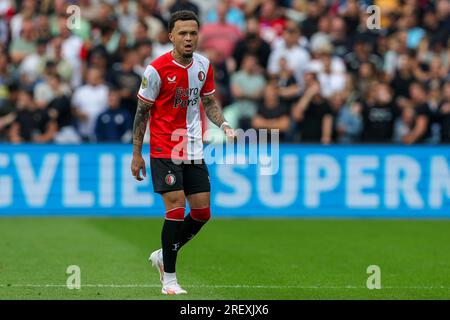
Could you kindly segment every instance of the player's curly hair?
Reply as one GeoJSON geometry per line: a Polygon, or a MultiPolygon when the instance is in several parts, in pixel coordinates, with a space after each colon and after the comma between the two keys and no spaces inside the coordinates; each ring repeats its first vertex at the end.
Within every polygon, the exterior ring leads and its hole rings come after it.
{"type": "Polygon", "coordinates": [[[198,17],[193,11],[185,10],[180,10],[182,11],[177,11],[173,13],[170,17],[168,25],[168,32],[172,32],[173,29],[175,24],[178,20],[184,21],[193,20],[197,22],[199,28],[200,26],[200,22],[198,17]]]}

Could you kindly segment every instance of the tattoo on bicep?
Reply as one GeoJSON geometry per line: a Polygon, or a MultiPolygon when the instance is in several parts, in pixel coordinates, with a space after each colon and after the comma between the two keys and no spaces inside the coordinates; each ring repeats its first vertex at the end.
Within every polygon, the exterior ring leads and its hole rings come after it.
{"type": "Polygon", "coordinates": [[[216,126],[220,127],[220,126],[225,120],[220,107],[217,102],[213,94],[202,98],[203,105],[207,116],[216,126]]]}
{"type": "Polygon", "coordinates": [[[141,152],[144,137],[149,117],[149,111],[152,105],[143,101],[138,99],[137,109],[134,121],[133,130],[133,144],[137,151],[141,152]]]}

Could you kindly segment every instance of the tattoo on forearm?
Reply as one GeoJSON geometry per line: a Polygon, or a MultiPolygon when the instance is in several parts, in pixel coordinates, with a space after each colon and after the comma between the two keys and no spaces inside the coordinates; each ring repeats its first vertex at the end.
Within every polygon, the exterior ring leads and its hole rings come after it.
{"type": "Polygon", "coordinates": [[[216,100],[213,94],[202,98],[203,105],[207,116],[216,126],[220,127],[222,123],[226,121],[222,113],[221,109],[216,100]]]}
{"type": "Polygon", "coordinates": [[[141,153],[142,149],[143,141],[149,117],[149,111],[152,105],[143,101],[139,99],[138,102],[137,109],[134,121],[133,132],[133,152],[141,153]]]}

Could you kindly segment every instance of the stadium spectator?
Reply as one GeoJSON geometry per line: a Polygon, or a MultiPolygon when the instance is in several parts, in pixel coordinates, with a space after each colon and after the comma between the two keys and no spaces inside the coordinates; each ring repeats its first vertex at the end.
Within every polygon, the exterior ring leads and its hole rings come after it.
{"type": "Polygon", "coordinates": [[[136,49],[137,58],[137,62],[134,68],[135,72],[140,76],[142,76],[148,64],[151,63],[154,49],[152,40],[147,40],[145,41],[139,42],[134,45],[135,51],[136,49]]]}
{"type": "Polygon", "coordinates": [[[443,89],[443,99],[439,107],[439,120],[441,127],[441,139],[442,143],[446,143],[446,144],[450,143],[450,81],[448,81],[444,84],[443,89]]]}
{"type": "Polygon", "coordinates": [[[279,93],[279,89],[276,84],[272,82],[267,84],[265,87],[262,101],[258,105],[258,109],[251,121],[251,126],[256,129],[268,129],[270,131],[274,129],[278,129],[280,133],[280,141],[284,141],[285,137],[285,133],[290,127],[289,107],[281,99],[279,93]]]}
{"type": "Polygon", "coordinates": [[[121,91],[113,87],[110,86],[108,96],[108,109],[101,113],[100,114],[97,119],[95,129],[95,133],[97,142],[117,142],[128,143],[131,141],[132,133],[132,119],[127,109],[122,107],[121,91]]]}
{"type": "Polygon", "coordinates": [[[334,54],[342,58],[348,53],[351,47],[351,39],[347,35],[346,31],[346,26],[345,22],[343,18],[339,16],[336,16],[331,19],[330,36],[331,43],[334,49],[334,54]]]}
{"type": "Polygon", "coordinates": [[[104,84],[103,77],[100,70],[96,68],[91,68],[87,71],[86,80],[86,84],[76,89],[72,97],[72,102],[73,110],[78,126],[78,130],[84,141],[93,141],[95,137],[94,136],[95,125],[98,115],[106,109],[108,102],[108,87],[104,84]]]}
{"type": "Polygon", "coordinates": [[[150,61],[152,61],[161,55],[172,50],[173,44],[169,41],[167,28],[168,27],[164,26],[158,35],[155,41],[153,41],[152,46],[152,51],[150,61]]]}
{"type": "Polygon", "coordinates": [[[269,58],[268,67],[268,73],[272,76],[276,76],[280,70],[279,60],[283,57],[285,58],[290,69],[294,71],[294,74],[298,83],[303,84],[303,75],[305,67],[307,66],[310,60],[310,56],[306,49],[300,46],[299,41],[301,34],[300,29],[294,21],[290,21],[286,24],[286,28],[283,33],[283,39],[272,51],[269,58]]]}
{"type": "MultiPolygon", "coordinates": [[[[152,41],[156,41],[162,32],[165,30],[167,23],[163,16],[161,14],[159,9],[158,0],[147,0],[145,1],[140,1],[138,4],[137,19],[145,23],[147,32],[147,38],[152,41]]],[[[140,38],[139,41],[143,41],[140,38]]]]}
{"type": "Polygon", "coordinates": [[[241,69],[232,75],[231,80],[231,91],[234,101],[231,105],[227,106],[224,111],[224,115],[232,127],[238,128],[242,128],[241,123],[243,121],[247,121],[253,117],[257,110],[257,102],[262,96],[262,94],[266,81],[264,77],[260,72],[256,56],[248,54],[243,59],[241,69]]]}
{"type": "Polygon", "coordinates": [[[244,55],[248,53],[257,56],[259,64],[265,69],[267,68],[269,57],[271,52],[271,48],[269,44],[261,38],[259,28],[259,23],[257,17],[248,17],[246,25],[246,31],[244,37],[237,42],[234,49],[233,56],[235,64],[233,70],[239,70],[241,67],[241,63],[244,55]]]}
{"type": "Polygon", "coordinates": [[[320,83],[317,79],[314,74],[307,73],[305,77],[312,77],[313,79],[305,81],[305,90],[302,96],[297,103],[293,106],[292,113],[292,117],[297,123],[297,128],[299,131],[302,142],[309,143],[318,143],[329,144],[332,140],[332,136],[333,118],[332,111],[328,103],[321,94],[321,90],[320,83]]]}
{"type": "Polygon", "coordinates": [[[34,100],[37,106],[42,109],[45,109],[51,101],[55,98],[64,95],[70,96],[71,92],[70,87],[66,83],[62,83],[58,74],[53,72],[48,72],[45,76],[43,80],[34,86],[34,100]]]}
{"type": "Polygon", "coordinates": [[[234,25],[226,22],[226,14],[229,8],[229,4],[225,2],[220,2],[217,9],[217,13],[218,21],[215,23],[207,23],[202,26],[200,32],[201,36],[199,40],[199,48],[204,51],[211,49],[214,49],[221,54],[221,59],[224,60],[228,59],[232,54],[237,42],[242,36],[240,29],[234,25]]]}
{"type": "Polygon", "coordinates": [[[32,91],[27,89],[21,89],[18,94],[16,117],[15,121],[12,124],[9,133],[10,141],[14,143],[28,142],[43,143],[51,142],[57,130],[57,126],[55,121],[51,119],[46,109],[39,108],[33,100],[32,91]]]}
{"type": "Polygon", "coordinates": [[[45,64],[46,59],[47,39],[39,38],[36,43],[36,52],[28,55],[23,59],[19,67],[20,78],[22,83],[28,85],[33,85],[38,79],[42,75],[43,67],[45,64]]]}
{"type": "Polygon", "coordinates": [[[222,56],[217,49],[212,48],[206,51],[205,54],[209,59],[214,71],[214,76],[216,87],[215,97],[221,102],[221,105],[226,106],[230,104],[231,102],[230,79],[229,64],[221,58],[222,56]]]}
{"type": "Polygon", "coordinates": [[[8,61],[9,62],[6,52],[0,51],[0,141],[2,142],[7,141],[8,133],[10,124],[14,121],[16,116],[14,112],[17,98],[17,85],[10,73],[8,61]]]}
{"type": "Polygon", "coordinates": [[[331,46],[326,46],[321,48],[319,52],[320,58],[318,75],[318,79],[320,83],[321,87],[321,93],[323,97],[328,98],[338,91],[343,91],[345,87],[345,76],[344,74],[345,68],[340,58],[337,57],[333,58],[332,55],[332,50],[331,46]]]}
{"type": "Polygon", "coordinates": [[[23,20],[21,24],[22,28],[19,36],[15,38],[11,43],[10,47],[10,51],[11,59],[14,65],[19,65],[25,57],[35,52],[36,48],[36,42],[35,44],[37,34],[35,29],[35,25],[34,21],[30,19],[25,19],[27,20],[23,20]]]}
{"type": "MultiPolygon", "coordinates": [[[[221,0],[227,6],[227,10],[225,16],[225,21],[229,24],[234,25],[240,29],[238,30],[244,31],[246,23],[245,22],[245,18],[244,14],[240,8],[235,4],[233,0],[221,0]]],[[[206,17],[206,23],[217,23],[219,19],[217,10],[208,10],[206,17]]]]}
{"type": "Polygon", "coordinates": [[[10,22],[11,30],[11,36],[13,41],[22,37],[23,30],[24,26],[24,21],[28,21],[32,20],[36,17],[37,11],[37,2],[33,0],[23,0],[21,4],[20,9],[12,18],[10,22]]]}
{"type": "Polygon", "coordinates": [[[431,129],[432,127],[432,123],[435,117],[427,102],[428,97],[427,94],[427,90],[423,84],[419,82],[414,82],[409,86],[410,96],[409,103],[415,110],[415,114],[413,127],[410,133],[403,137],[403,143],[408,144],[422,143],[431,137],[432,133],[431,129]]]}
{"type": "Polygon", "coordinates": [[[324,15],[323,12],[324,9],[322,4],[318,0],[308,1],[306,11],[306,17],[301,24],[301,28],[305,36],[309,39],[313,36],[312,35],[318,31],[318,26],[320,17],[324,15]]]}
{"type": "Polygon", "coordinates": [[[392,34],[388,39],[388,50],[383,58],[383,71],[387,74],[388,79],[392,79],[399,65],[400,56],[406,55],[409,51],[407,47],[407,33],[404,31],[399,31],[392,34]]]}
{"type": "Polygon", "coordinates": [[[74,71],[73,67],[69,61],[64,57],[63,58],[62,47],[63,41],[61,37],[56,37],[51,41],[49,50],[45,60],[45,64],[40,66],[41,74],[44,70],[50,66],[54,68],[62,80],[67,83],[72,84],[73,74],[74,76],[74,71]]]}
{"type": "Polygon", "coordinates": [[[382,59],[373,53],[372,52],[371,44],[366,40],[362,37],[357,37],[353,46],[353,50],[349,53],[344,56],[344,59],[347,65],[347,69],[354,74],[357,73],[362,63],[366,62],[370,62],[375,66],[377,70],[381,70],[383,64],[382,59]]]}
{"type": "Polygon", "coordinates": [[[58,130],[54,137],[54,142],[62,144],[74,144],[82,142],[81,138],[74,126],[74,118],[72,112],[71,106],[71,102],[68,95],[59,95],[52,99],[49,103],[47,107],[50,117],[56,121],[58,130]]]}
{"type": "Polygon", "coordinates": [[[299,98],[300,92],[300,87],[296,79],[293,74],[293,72],[288,66],[287,62],[285,58],[280,58],[280,71],[277,77],[278,95],[279,93],[281,103],[285,104],[290,111],[292,104],[299,98]]]}
{"type": "Polygon", "coordinates": [[[37,38],[39,43],[39,39],[45,40],[47,43],[52,37],[52,32],[51,34],[50,24],[48,16],[44,15],[45,14],[41,14],[36,18],[37,38]]]}
{"type": "Polygon", "coordinates": [[[415,81],[414,71],[416,67],[413,61],[415,59],[407,54],[403,54],[399,56],[397,70],[395,71],[395,75],[390,83],[391,88],[392,88],[394,93],[395,99],[401,98],[405,99],[409,97],[409,87],[411,83],[415,81]]]}
{"type": "Polygon", "coordinates": [[[320,17],[318,24],[318,30],[311,36],[309,44],[309,47],[311,51],[316,51],[320,48],[331,43],[330,29],[331,27],[331,17],[327,15],[320,17]]]}
{"type": "Polygon", "coordinates": [[[362,96],[366,95],[367,91],[371,86],[373,84],[377,82],[377,71],[375,67],[372,63],[368,62],[363,62],[365,63],[362,63],[359,70],[358,71],[358,82],[356,83],[356,87],[357,91],[361,93],[362,96]]]}
{"type": "Polygon", "coordinates": [[[283,32],[286,28],[286,20],[282,13],[281,7],[277,6],[276,1],[272,0],[268,0],[260,4],[259,11],[259,24],[260,34],[263,39],[270,44],[277,38],[283,34],[283,32]]]}
{"type": "Polygon", "coordinates": [[[400,111],[401,115],[395,122],[394,127],[393,140],[395,143],[402,144],[404,140],[407,135],[411,134],[413,128],[414,122],[415,112],[414,108],[409,106],[404,108],[400,111]]]}
{"type": "Polygon", "coordinates": [[[365,143],[388,143],[393,141],[394,125],[396,120],[400,114],[400,109],[396,104],[391,90],[387,84],[381,83],[375,83],[368,89],[362,114],[363,116],[364,129],[362,138],[365,143]]]}
{"type": "Polygon", "coordinates": [[[138,57],[136,51],[128,48],[124,55],[123,60],[121,63],[114,64],[106,77],[106,81],[110,83],[115,87],[120,88],[121,102],[122,107],[128,111],[133,118],[136,112],[137,100],[136,93],[139,89],[141,81],[140,75],[134,70],[138,62],[138,57]]]}
{"type": "Polygon", "coordinates": [[[361,135],[363,129],[362,110],[363,107],[360,101],[355,101],[351,103],[344,105],[339,112],[337,116],[336,122],[336,126],[337,142],[346,144],[351,143],[355,143],[360,141],[361,135]]]}

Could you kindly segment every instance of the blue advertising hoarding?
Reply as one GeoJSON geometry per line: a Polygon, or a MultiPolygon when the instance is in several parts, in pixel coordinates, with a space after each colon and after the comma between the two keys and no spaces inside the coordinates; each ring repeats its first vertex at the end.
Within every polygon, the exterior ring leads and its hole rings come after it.
{"type": "MultiPolygon", "coordinates": [[[[212,187],[212,212],[214,216],[297,217],[361,217],[450,218],[450,146],[343,146],[279,145],[279,154],[274,152],[270,157],[277,165],[273,175],[261,174],[260,164],[244,162],[240,164],[221,164],[213,163],[208,165],[212,187]]],[[[0,145],[0,216],[35,215],[155,216],[163,217],[164,209],[160,196],[152,191],[149,167],[147,177],[143,182],[135,181],[130,172],[131,154],[131,145],[99,144],[95,145],[0,145]]],[[[248,159],[254,156],[262,160],[255,150],[248,148],[239,156],[248,159]]],[[[144,154],[146,161],[149,166],[149,155],[144,154]]]]}

